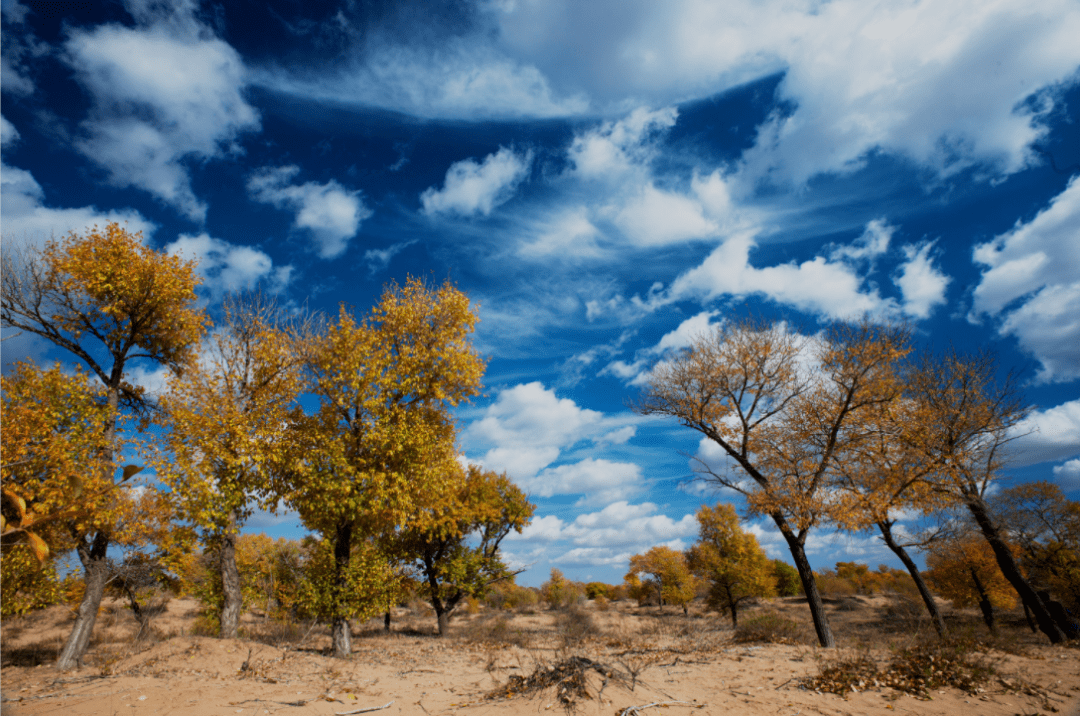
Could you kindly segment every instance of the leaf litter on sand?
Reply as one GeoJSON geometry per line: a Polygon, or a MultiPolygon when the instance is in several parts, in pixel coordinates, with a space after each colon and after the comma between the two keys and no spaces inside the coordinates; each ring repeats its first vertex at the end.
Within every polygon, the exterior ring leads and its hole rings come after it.
{"type": "Polygon", "coordinates": [[[539,663],[529,676],[511,675],[506,683],[487,693],[487,699],[508,699],[518,696],[533,696],[552,690],[567,713],[574,710],[579,701],[589,699],[599,699],[609,684],[613,683],[629,690],[628,675],[609,665],[581,656],[574,655],[553,664],[539,663]],[[599,688],[590,685],[588,677],[592,674],[598,675],[601,681],[599,688]]]}

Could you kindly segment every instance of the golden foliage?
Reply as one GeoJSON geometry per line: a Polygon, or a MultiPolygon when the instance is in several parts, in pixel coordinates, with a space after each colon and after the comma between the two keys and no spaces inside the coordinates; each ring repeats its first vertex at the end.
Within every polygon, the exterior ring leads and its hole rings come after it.
{"type": "Polygon", "coordinates": [[[665,546],[656,546],[647,551],[644,555],[631,555],[630,560],[630,569],[626,577],[627,582],[642,575],[649,575],[651,579],[645,580],[641,583],[656,592],[661,605],[671,604],[684,608],[692,601],[695,595],[697,583],[689,568],[684,554],[665,546]]]}
{"type": "Polygon", "coordinates": [[[775,596],[777,587],[774,566],[759,545],[755,536],[741,530],[735,508],[731,505],[720,503],[713,508],[704,505],[696,514],[700,527],[699,540],[688,550],[687,559],[691,571],[708,584],[707,605],[721,613],[736,615],[739,604],[751,598],[775,596]]]}

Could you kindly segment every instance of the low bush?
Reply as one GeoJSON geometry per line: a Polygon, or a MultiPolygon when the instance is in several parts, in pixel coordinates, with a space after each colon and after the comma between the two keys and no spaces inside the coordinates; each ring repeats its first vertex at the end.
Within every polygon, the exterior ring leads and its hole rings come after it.
{"type": "Polygon", "coordinates": [[[737,643],[797,643],[802,641],[802,631],[797,623],[774,612],[765,612],[742,620],[735,630],[734,639],[737,643]]]}

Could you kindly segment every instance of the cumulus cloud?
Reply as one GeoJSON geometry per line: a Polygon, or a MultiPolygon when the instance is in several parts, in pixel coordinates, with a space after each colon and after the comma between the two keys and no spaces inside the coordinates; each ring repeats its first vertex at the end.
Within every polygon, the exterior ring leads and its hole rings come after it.
{"type": "Polygon", "coordinates": [[[196,221],[204,220],[207,206],[193,194],[188,173],[187,161],[204,161],[239,151],[235,143],[240,134],[260,128],[259,113],[244,100],[245,68],[237,52],[192,19],[190,6],[177,6],[177,13],[160,16],[138,3],[131,9],[144,25],[135,28],[112,24],[71,31],[65,47],[67,61],[93,102],[89,117],[83,124],[84,136],[75,143],[79,150],[106,169],[111,184],[141,188],[196,221]]]}
{"type": "Polygon", "coordinates": [[[1053,474],[1055,479],[1061,486],[1064,491],[1070,491],[1080,489],[1080,459],[1074,459],[1066,462],[1053,468],[1053,474]]]}
{"type": "Polygon", "coordinates": [[[295,212],[293,228],[308,231],[314,240],[318,257],[326,259],[336,258],[346,251],[349,241],[359,230],[362,221],[370,217],[373,211],[365,205],[360,190],[348,190],[334,179],[322,184],[310,181],[299,185],[290,183],[300,170],[296,165],[273,168],[265,168],[254,173],[249,179],[247,185],[249,196],[256,201],[270,204],[280,209],[295,212]]]}
{"type": "Polygon", "coordinates": [[[686,196],[659,190],[650,181],[637,194],[628,200],[615,218],[615,223],[630,240],[641,246],[660,245],[708,237],[716,231],[718,226],[704,216],[702,204],[686,196]]]}
{"type": "Polygon", "coordinates": [[[8,121],[5,117],[0,116],[0,146],[5,148],[16,143],[20,139],[20,134],[13,124],[8,121]]]}
{"type": "Polygon", "coordinates": [[[1022,466],[1045,462],[1065,460],[1080,454],[1080,399],[1066,402],[1048,409],[1034,412],[1016,426],[1015,434],[1019,437],[1012,443],[1013,457],[1016,465],[1022,466]]]}
{"type": "Polygon", "coordinates": [[[496,401],[485,410],[484,417],[471,423],[464,433],[464,438],[482,448],[488,448],[482,459],[486,468],[506,472],[526,489],[554,490],[548,494],[564,494],[562,486],[569,485],[575,475],[600,490],[618,479],[629,484],[641,478],[627,464],[587,460],[575,466],[565,466],[557,471],[547,473],[551,481],[549,486],[541,488],[538,473],[556,461],[564,451],[583,441],[598,443],[624,442],[633,436],[636,417],[609,417],[600,412],[579,407],[573,400],[561,398],[537,381],[501,390],[496,401]]]}
{"type": "Polygon", "coordinates": [[[951,279],[935,268],[931,255],[932,243],[928,243],[921,246],[904,246],[906,261],[899,266],[893,281],[900,289],[903,297],[902,309],[905,314],[918,318],[927,318],[935,307],[945,303],[945,291],[951,279]]]}
{"type": "Polygon", "coordinates": [[[761,268],[750,265],[749,253],[756,245],[755,236],[747,231],[728,238],[708,256],[702,264],[685,272],[676,279],[662,299],[663,303],[694,298],[703,302],[724,296],[763,295],[778,303],[792,306],[807,312],[839,319],[851,318],[865,314],[883,314],[895,309],[894,302],[881,296],[876,289],[866,288],[857,268],[844,261],[832,261],[821,256],[799,263],[794,262],[761,268]]]}
{"type": "Polygon", "coordinates": [[[1057,196],[1029,222],[1018,222],[1013,229],[974,249],[973,260],[985,268],[974,291],[971,318],[977,321],[982,315],[1001,318],[1000,333],[1014,335],[1023,347],[1034,354],[1041,364],[1038,378],[1045,382],[1071,380],[1080,377],[1080,267],[1080,181],[1075,177],[1063,192],[1057,196]]]}
{"type": "Polygon", "coordinates": [[[615,462],[603,459],[588,458],[579,462],[545,469],[533,478],[523,481],[522,485],[530,494],[542,497],[549,497],[560,494],[584,494],[579,504],[604,504],[633,497],[640,493],[645,486],[640,467],[633,463],[615,462]]]}
{"type": "Polygon", "coordinates": [[[389,265],[393,257],[409,246],[414,244],[417,240],[412,240],[394,244],[384,249],[370,249],[364,252],[364,260],[368,263],[369,271],[373,275],[386,269],[389,265]]]}
{"type": "Polygon", "coordinates": [[[432,187],[424,191],[420,197],[425,215],[454,214],[461,216],[489,215],[493,209],[509,200],[518,186],[527,177],[532,161],[532,151],[520,153],[502,146],[496,153],[489,155],[480,163],[470,158],[454,163],[447,172],[443,188],[438,190],[432,187]]]}
{"type": "Polygon", "coordinates": [[[181,235],[174,241],[165,246],[166,253],[189,260],[198,259],[197,271],[203,279],[203,287],[210,292],[211,301],[216,302],[226,293],[248,290],[262,283],[270,293],[280,291],[288,284],[293,270],[291,266],[274,267],[271,257],[259,249],[246,246],[238,246],[203,233],[198,235],[181,235]]]}
{"type": "Polygon", "coordinates": [[[576,176],[588,179],[610,181],[635,171],[644,166],[656,155],[655,141],[676,123],[678,115],[677,109],[670,107],[654,110],[639,106],[621,120],[605,122],[575,136],[568,151],[568,157],[576,176]]]}
{"type": "Polygon", "coordinates": [[[143,232],[144,237],[149,237],[157,226],[134,210],[120,210],[100,211],[92,206],[69,208],[47,206],[45,192],[29,171],[4,164],[0,170],[0,213],[3,217],[3,228],[5,245],[12,240],[39,246],[49,239],[61,237],[72,231],[81,232],[95,225],[103,228],[107,223],[116,222],[124,226],[131,232],[143,232]]]}

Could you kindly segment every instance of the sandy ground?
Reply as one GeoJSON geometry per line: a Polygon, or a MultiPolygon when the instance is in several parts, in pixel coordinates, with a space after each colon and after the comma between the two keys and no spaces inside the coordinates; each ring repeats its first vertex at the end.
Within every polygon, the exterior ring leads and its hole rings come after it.
{"type": "MultiPolygon", "coordinates": [[[[173,600],[136,641],[137,625],[122,603],[105,603],[94,642],[82,668],[63,675],[50,666],[72,622],[62,607],[3,622],[3,665],[0,671],[0,714],[193,715],[345,714],[390,704],[375,716],[460,714],[467,716],[532,714],[565,710],[556,690],[491,697],[492,692],[514,687],[514,675],[525,677],[574,657],[590,659],[608,674],[587,670],[588,697],[575,700],[575,713],[615,715],[638,706],[623,716],[768,714],[772,715],[979,714],[990,716],[1080,714],[1080,648],[1052,647],[1025,629],[1018,615],[1005,615],[999,642],[1007,651],[989,651],[999,674],[1033,686],[1027,694],[1008,690],[996,678],[975,696],[952,688],[934,690],[929,701],[873,686],[845,697],[806,689],[799,680],[817,673],[822,659],[866,652],[883,664],[895,648],[925,637],[926,623],[910,612],[895,609],[887,597],[852,597],[833,601],[828,610],[842,648],[827,651],[811,645],[807,608],[796,599],[772,600],[744,613],[744,619],[763,609],[779,611],[804,625],[799,644],[737,644],[727,619],[692,611],[690,616],[622,602],[603,612],[588,604],[587,629],[553,612],[517,615],[488,612],[457,617],[446,640],[431,635],[434,618],[412,610],[397,609],[392,632],[387,635],[375,621],[356,628],[353,656],[345,660],[328,657],[329,637],[319,626],[304,634],[249,614],[245,618],[246,639],[226,640],[191,635],[198,608],[191,600],[173,600]]],[[[973,613],[950,613],[955,628],[973,630],[979,626],[973,613]]]]}

